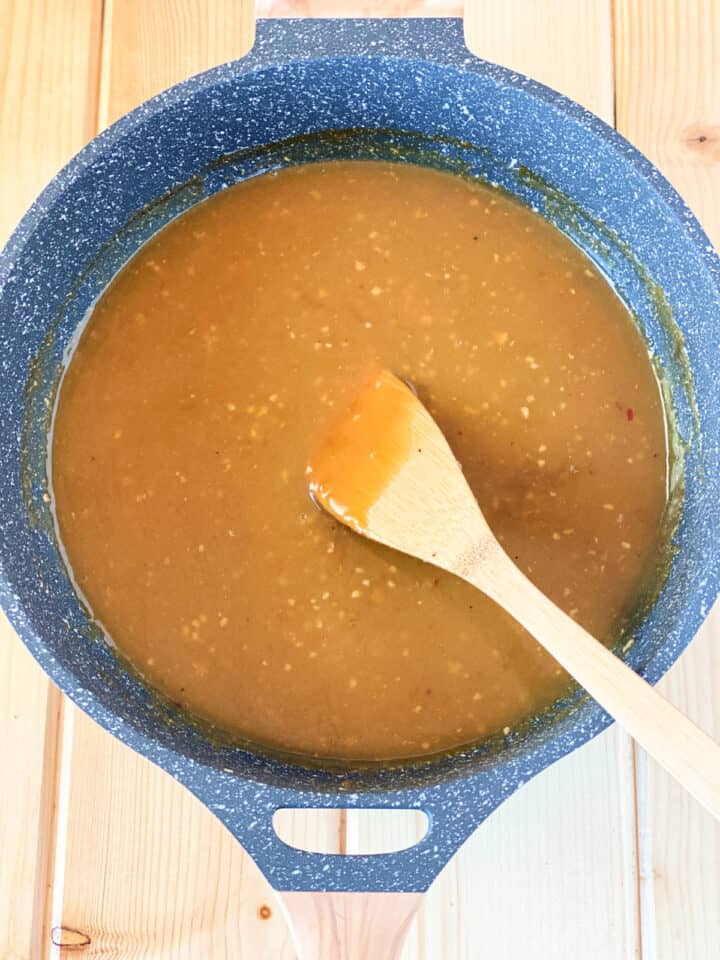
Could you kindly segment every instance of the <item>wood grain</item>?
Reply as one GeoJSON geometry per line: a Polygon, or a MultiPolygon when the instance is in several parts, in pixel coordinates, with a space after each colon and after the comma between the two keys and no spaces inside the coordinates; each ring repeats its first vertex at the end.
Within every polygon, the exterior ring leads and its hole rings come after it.
{"type": "MultiPolygon", "coordinates": [[[[50,823],[47,814],[47,795],[54,783],[53,755],[48,755],[46,768],[45,741],[46,725],[51,739],[54,720],[53,709],[59,697],[2,617],[0,621],[0,754],[3,764],[3,788],[0,792],[0,958],[28,957],[35,927],[36,886],[46,874],[50,823]]],[[[39,897],[39,909],[43,910],[43,898],[39,897]]]]}
{"type": "MultiPolygon", "coordinates": [[[[0,247],[4,243],[20,216],[48,180],[92,134],[96,104],[100,11],[100,0],[79,0],[61,9],[57,3],[47,0],[35,3],[0,3],[0,247]]],[[[0,794],[0,957],[6,960],[39,956],[38,949],[43,936],[48,874],[52,862],[56,753],[61,697],[16,638],[4,617],[0,614],[0,757],[3,763],[3,779],[0,794]]]]}
{"type": "Polygon", "coordinates": [[[422,897],[419,893],[369,893],[285,892],[277,895],[289,920],[299,960],[369,960],[376,957],[385,960],[399,960],[409,925],[413,921],[422,897]]]}
{"type": "Polygon", "coordinates": [[[520,960],[638,960],[637,913],[637,886],[635,869],[632,750],[630,741],[614,727],[588,746],[545,771],[507,801],[474,834],[429,890],[402,960],[484,960],[488,958],[520,960]]]}
{"type": "Polygon", "coordinates": [[[655,163],[691,206],[716,247],[720,246],[720,6],[716,0],[615,0],[615,68],[617,80],[617,127],[655,163]]]}
{"type": "Polygon", "coordinates": [[[564,93],[595,112],[609,123],[613,123],[613,69],[611,0],[543,0],[539,2],[524,0],[504,0],[494,3],[483,0],[470,0],[466,5],[465,28],[467,45],[476,55],[528,75],[564,93]]]}
{"type": "MultiPolygon", "coordinates": [[[[700,0],[616,0],[615,21],[618,128],[654,161],[692,207],[716,247],[720,244],[720,5],[700,0]]],[[[715,960],[720,942],[720,827],[673,783],[657,765],[642,755],[638,756],[640,864],[644,956],[653,960],[715,960]]],[[[718,606],[691,646],[660,686],[664,693],[708,732],[720,741],[720,714],[715,708],[720,694],[720,611],[718,606]]]]}
{"type": "Polygon", "coordinates": [[[95,132],[97,101],[101,0],[75,0],[60,5],[52,0],[36,0],[32,3],[3,2],[0,7],[0,132],[2,175],[0,179],[0,243],[4,241],[28,205],[57,171],[95,132]]]}
{"type": "MultiPolygon", "coordinates": [[[[716,960],[720,940],[720,826],[644,753],[639,753],[637,774],[639,790],[638,819],[643,942],[647,947],[644,956],[653,960],[716,960]]],[[[688,651],[661,684],[661,690],[720,741],[720,720],[716,708],[720,691],[720,607],[716,606],[708,621],[688,651]]]]}
{"type": "Polygon", "coordinates": [[[257,14],[258,18],[313,17],[321,18],[334,17],[438,17],[463,16],[463,0],[387,0],[383,2],[376,0],[257,0],[257,14]]]}
{"type": "Polygon", "coordinates": [[[82,958],[184,958],[206,957],[221,960],[273,957],[289,960],[293,955],[285,925],[267,884],[241,848],[197,800],[160,770],[114,740],[80,713],[73,710],[69,722],[73,725],[65,797],[61,797],[61,807],[67,814],[63,825],[65,852],[55,877],[56,909],[52,925],[56,942],[70,929],[88,939],[82,958]]]}
{"type": "Polygon", "coordinates": [[[102,75],[100,94],[100,126],[105,126],[126,113],[143,101],[174,84],[210,67],[243,56],[252,46],[254,38],[254,5],[250,0],[133,0],[105,0],[102,75]]]}

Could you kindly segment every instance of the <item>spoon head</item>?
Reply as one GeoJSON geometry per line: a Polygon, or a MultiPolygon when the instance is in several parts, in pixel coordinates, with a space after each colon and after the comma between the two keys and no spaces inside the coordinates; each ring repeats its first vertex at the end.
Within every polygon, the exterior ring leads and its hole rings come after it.
{"type": "Polygon", "coordinates": [[[361,389],[347,411],[322,440],[306,467],[311,494],[327,511],[359,534],[462,575],[480,537],[491,535],[464,475],[442,432],[413,391],[391,372],[384,370],[375,375],[361,389]]]}

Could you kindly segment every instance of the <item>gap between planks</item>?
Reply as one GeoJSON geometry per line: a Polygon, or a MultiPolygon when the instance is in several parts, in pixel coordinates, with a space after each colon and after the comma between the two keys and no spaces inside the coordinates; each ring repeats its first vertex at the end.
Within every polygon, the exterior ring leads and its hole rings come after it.
{"type": "MultiPolygon", "coordinates": [[[[50,0],[36,0],[32,3],[6,1],[0,5],[0,138],[3,146],[0,163],[0,244],[4,242],[27,206],[48,180],[93,133],[93,78],[99,53],[96,42],[98,25],[96,0],[75,0],[72,7],[63,8],[50,0]]],[[[48,880],[54,854],[55,778],[58,761],[62,697],[23,648],[4,617],[0,617],[0,660],[3,670],[0,686],[0,742],[11,785],[0,804],[0,833],[1,857],[0,954],[4,957],[38,957],[43,935],[48,880]]]]}

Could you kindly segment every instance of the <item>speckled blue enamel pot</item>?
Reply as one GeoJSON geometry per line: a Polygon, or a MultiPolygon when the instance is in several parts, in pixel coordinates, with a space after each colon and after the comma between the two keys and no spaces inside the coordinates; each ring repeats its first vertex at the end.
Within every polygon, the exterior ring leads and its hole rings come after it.
{"type": "Polygon", "coordinates": [[[596,260],[631,307],[661,364],[684,445],[684,494],[675,554],[665,586],[626,657],[652,683],[673,663],[699,627],[718,591],[719,553],[713,532],[719,526],[720,268],[709,242],[677,194],[642,156],[594,116],[546,88],[468,55],[459,20],[290,22],[261,22],[254,50],[248,57],[185,82],[137,109],[91,143],[55,178],[24,218],[0,259],[0,360],[3,372],[0,411],[0,585],[3,606],[23,640],[52,679],[100,724],[184,783],[228,826],[277,889],[423,890],[472,831],[525,781],[608,726],[609,718],[592,702],[580,696],[503,741],[405,767],[315,770],[210,738],[200,727],[173,712],[114,656],[74,594],[54,538],[47,492],[46,449],[49,412],[65,348],[92,303],[114,272],[150,234],[191,204],[219,188],[269,167],[326,156],[381,156],[432,163],[499,183],[553,220],[596,260]],[[375,856],[324,856],[290,849],[277,838],[272,827],[273,811],[286,806],[422,808],[431,820],[428,835],[410,850],[375,856]],[[328,130],[351,132],[335,137],[314,136],[328,130]]]}

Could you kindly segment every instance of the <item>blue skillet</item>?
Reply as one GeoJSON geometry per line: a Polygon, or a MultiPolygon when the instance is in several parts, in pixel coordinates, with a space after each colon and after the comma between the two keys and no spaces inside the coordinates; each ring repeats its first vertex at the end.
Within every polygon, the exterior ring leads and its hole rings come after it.
{"type": "Polygon", "coordinates": [[[140,106],[90,143],[53,180],[25,216],[0,257],[0,394],[0,601],[18,633],[53,681],[98,723],[182,782],[229,828],[284,899],[309,956],[365,957],[393,941],[425,889],[468,836],[511,794],[548,765],[593,738],[611,719],[580,691],[510,735],[451,754],[402,765],[316,768],[212,735],[161,699],[115,656],[75,594],[56,542],[47,493],[47,437],[54,393],[72,336],[109,279],[149,236],[184,210],[231,183],[273,168],[320,159],[362,157],[425,163],[498,184],[547,217],[595,260],[631,309],[659,366],[678,435],[673,487],[680,514],[667,580],[624,655],[633,668],[654,684],[677,658],[700,626],[718,592],[720,550],[714,534],[720,520],[720,263],[691,212],[657,170],[613,130],[572,101],[526,78],[472,57],[464,45],[460,20],[306,21],[261,21],[249,56],[191,79],[140,106]],[[426,836],[411,849],[376,855],[321,855],[283,844],[273,829],[273,813],[286,807],[419,809],[430,821],[426,836]],[[343,939],[334,907],[344,914],[353,947],[320,947],[311,939],[328,924],[343,939]]]}

